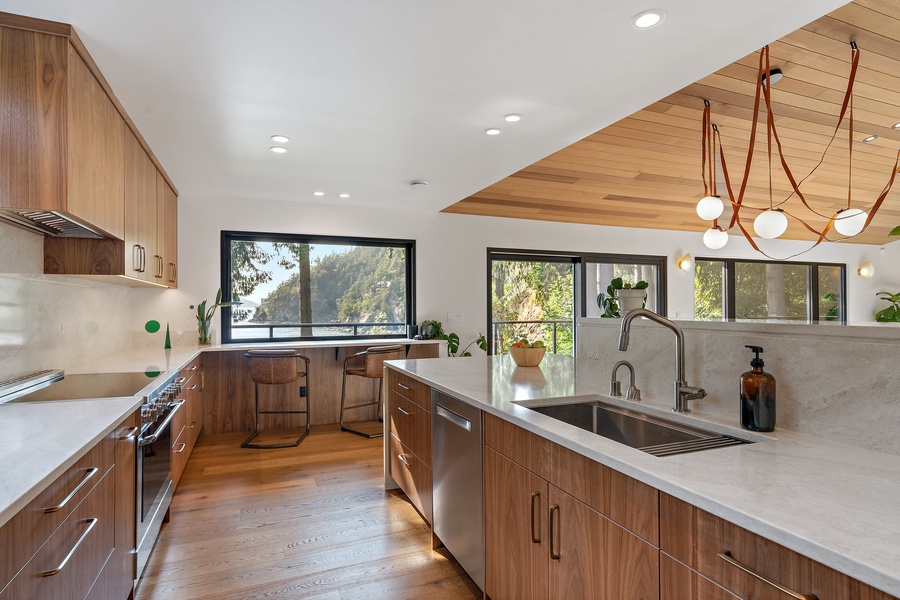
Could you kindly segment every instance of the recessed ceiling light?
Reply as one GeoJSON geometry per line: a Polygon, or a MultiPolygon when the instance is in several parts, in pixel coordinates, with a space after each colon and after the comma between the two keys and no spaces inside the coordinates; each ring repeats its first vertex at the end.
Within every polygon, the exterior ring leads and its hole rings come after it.
{"type": "Polygon", "coordinates": [[[326,194],[322,191],[316,191],[312,193],[315,196],[323,196],[326,194]]]}
{"type": "Polygon", "coordinates": [[[666,14],[665,12],[659,9],[653,9],[635,15],[631,20],[631,25],[637,29],[648,29],[656,26],[660,24],[665,20],[666,14]]]}
{"type": "Polygon", "coordinates": [[[900,129],[900,122],[897,122],[891,126],[893,130],[894,129],[900,129]]]}
{"type": "Polygon", "coordinates": [[[350,198],[350,194],[346,193],[342,193],[338,195],[340,196],[338,197],[343,198],[350,198]]]}
{"type": "Polygon", "coordinates": [[[502,129],[498,128],[489,128],[484,130],[484,133],[490,136],[494,136],[498,135],[502,133],[502,129]]]}
{"type": "Polygon", "coordinates": [[[282,154],[287,152],[287,149],[283,147],[277,146],[272,146],[274,147],[270,147],[270,151],[274,152],[275,153],[282,154]]]}
{"type": "Polygon", "coordinates": [[[522,119],[522,115],[520,114],[512,113],[504,116],[504,120],[507,122],[517,122],[521,120],[522,119]]]}
{"type": "Polygon", "coordinates": [[[286,136],[282,135],[273,135],[269,138],[273,141],[277,143],[286,143],[290,142],[290,138],[286,136]]]}
{"type": "Polygon", "coordinates": [[[868,143],[878,139],[878,135],[871,135],[867,137],[866,137],[861,141],[864,143],[868,143]]]}
{"type": "Polygon", "coordinates": [[[409,184],[411,188],[423,188],[427,186],[428,186],[428,182],[424,180],[412,180],[409,184]]]}

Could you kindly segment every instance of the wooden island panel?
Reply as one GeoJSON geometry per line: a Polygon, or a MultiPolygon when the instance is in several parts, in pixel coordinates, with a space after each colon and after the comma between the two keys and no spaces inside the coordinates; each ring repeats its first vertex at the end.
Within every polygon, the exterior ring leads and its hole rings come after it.
{"type": "MultiPolygon", "coordinates": [[[[203,428],[204,434],[250,431],[254,430],[254,384],[249,375],[248,359],[244,356],[245,350],[204,352],[205,374],[203,428]]],[[[265,410],[296,410],[301,407],[298,389],[300,385],[309,385],[311,425],[335,424],[339,422],[343,362],[347,356],[366,349],[371,345],[362,344],[353,347],[298,348],[310,361],[309,380],[281,386],[260,385],[260,409],[265,410]]],[[[347,377],[347,404],[357,404],[377,397],[380,380],[357,377],[347,377]]],[[[304,415],[262,415],[261,429],[299,427],[305,424],[304,415]]],[[[406,358],[433,358],[438,356],[440,345],[436,344],[411,344],[406,358]]],[[[375,419],[376,407],[356,411],[352,420],[375,419]]]]}

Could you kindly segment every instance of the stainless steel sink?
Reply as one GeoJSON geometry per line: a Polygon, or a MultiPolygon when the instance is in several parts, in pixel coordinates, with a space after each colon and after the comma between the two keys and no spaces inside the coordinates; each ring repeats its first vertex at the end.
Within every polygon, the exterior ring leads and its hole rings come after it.
{"type": "Polygon", "coordinates": [[[669,421],[638,412],[597,401],[595,402],[565,404],[542,406],[529,406],[530,409],[612,440],[660,457],[744,444],[753,442],[669,421]]]}

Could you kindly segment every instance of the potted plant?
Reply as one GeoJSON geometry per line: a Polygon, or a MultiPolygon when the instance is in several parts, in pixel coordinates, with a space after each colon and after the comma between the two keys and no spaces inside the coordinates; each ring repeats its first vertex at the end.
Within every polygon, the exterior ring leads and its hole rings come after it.
{"type": "MultiPolygon", "coordinates": [[[[239,306],[241,301],[237,300],[226,302],[222,302],[222,292],[220,288],[216,295],[216,302],[207,309],[207,299],[198,304],[196,308],[197,313],[198,333],[198,344],[203,345],[208,345],[211,343],[210,336],[210,328],[216,308],[228,306],[239,306]]],[[[192,304],[189,308],[193,309],[195,308],[192,304]]]]}
{"type": "Polygon", "coordinates": [[[484,334],[480,334],[476,339],[471,342],[460,352],[460,338],[458,334],[452,332],[446,333],[443,331],[442,322],[434,320],[426,320],[422,322],[422,335],[429,339],[441,339],[447,341],[448,356],[452,357],[463,356],[473,356],[469,350],[472,345],[476,345],[483,351],[487,352],[487,342],[484,334]]]}
{"type": "Polygon", "coordinates": [[[645,306],[646,300],[646,290],[649,286],[648,282],[641,280],[634,284],[624,281],[620,276],[612,280],[607,288],[607,294],[599,293],[597,299],[598,306],[605,312],[600,317],[605,318],[620,318],[623,312],[627,313],[628,311],[645,306]]]}
{"type": "Polygon", "coordinates": [[[892,304],[889,307],[877,312],[874,319],[878,322],[900,322],[900,292],[893,294],[886,292],[880,292],[875,295],[880,298],[892,304]]]}

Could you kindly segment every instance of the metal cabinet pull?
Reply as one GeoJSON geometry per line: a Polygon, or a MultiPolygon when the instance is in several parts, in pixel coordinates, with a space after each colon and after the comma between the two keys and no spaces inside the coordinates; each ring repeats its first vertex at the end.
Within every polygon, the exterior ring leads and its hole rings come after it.
{"type": "Polygon", "coordinates": [[[84,541],[98,521],[98,518],[93,518],[82,521],[90,524],[72,548],[59,565],[59,566],[54,569],[41,572],[39,576],[46,577],[53,576],[61,572],[71,558],[75,553],[79,547],[84,541]]]}
{"type": "Polygon", "coordinates": [[[553,516],[555,512],[559,516],[560,505],[556,504],[550,505],[549,514],[549,519],[550,551],[550,558],[553,560],[560,560],[560,553],[555,550],[554,537],[554,523],[553,516]]]}
{"type": "Polygon", "coordinates": [[[52,513],[61,510],[81,489],[95,474],[99,472],[99,468],[94,467],[87,469],[86,475],[82,480],[58,505],[50,507],[44,508],[43,513],[52,513]]]}
{"type": "Polygon", "coordinates": [[[141,246],[138,244],[134,244],[133,247],[132,257],[133,269],[134,271],[139,272],[141,271],[140,264],[140,250],[141,246]]]}
{"type": "Polygon", "coordinates": [[[131,428],[128,433],[124,435],[117,438],[119,440],[129,440],[135,438],[139,433],[141,428],[138,426],[131,428]]]}
{"type": "Polygon", "coordinates": [[[411,413],[398,406],[398,411],[404,415],[409,416],[411,413]]]}
{"type": "Polygon", "coordinates": [[[804,594],[795,592],[785,587],[754,571],[747,566],[734,559],[730,551],[726,550],[718,553],[719,557],[728,563],[751,576],[776,589],[796,600],[818,600],[817,596],[813,594],[804,594]]]}
{"type": "Polygon", "coordinates": [[[404,454],[398,454],[398,459],[408,468],[412,467],[408,460],[405,456],[404,454]]]}
{"type": "Polygon", "coordinates": [[[196,371],[198,369],[198,365],[194,365],[192,366],[188,369],[192,372],[196,371]]]}
{"type": "Polygon", "coordinates": [[[178,448],[173,450],[174,453],[180,453],[184,451],[186,447],[186,445],[185,443],[181,443],[178,448]]]}
{"type": "Polygon", "coordinates": [[[194,429],[196,426],[196,421],[192,421],[190,427],[190,429],[194,429]]]}
{"type": "Polygon", "coordinates": [[[540,498],[540,492],[536,491],[531,493],[531,533],[532,543],[538,544],[542,542],[541,538],[537,536],[536,532],[540,530],[540,524],[539,521],[536,529],[535,525],[535,520],[536,514],[539,520],[540,511],[536,511],[536,500],[540,498]]]}
{"type": "Polygon", "coordinates": [[[139,272],[146,272],[146,249],[141,244],[140,249],[140,265],[139,272]]]}
{"type": "Polygon", "coordinates": [[[397,384],[399,388],[409,391],[411,388],[400,382],[397,383],[399,384],[397,384]]]}
{"type": "Polygon", "coordinates": [[[171,277],[167,280],[171,283],[175,283],[177,278],[177,268],[175,263],[168,263],[170,267],[171,277]]]}
{"type": "Polygon", "coordinates": [[[199,375],[200,377],[200,391],[203,392],[205,388],[205,375],[204,371],[200,371],[199,375]]]}

